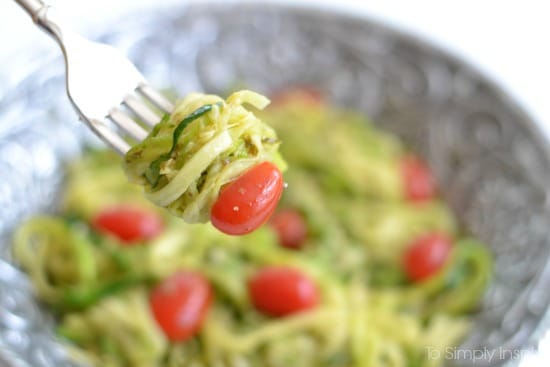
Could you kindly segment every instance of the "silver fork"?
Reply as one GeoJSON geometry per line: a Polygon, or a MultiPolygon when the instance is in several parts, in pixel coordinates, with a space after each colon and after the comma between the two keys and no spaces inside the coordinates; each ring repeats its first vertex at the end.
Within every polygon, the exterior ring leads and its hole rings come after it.
{"type": "Polygon", "coordinates": [[[71,102],[81,118],[96,135],[120,154],[125,154],[135,142],[142,141],[148,134],[147,129],[152,127],[161,120],[160,114],[148,106],[152,104],[162,112],[169,113],[174,109],[173,104],[147,83],[145,79],[133,64],[113,47],[87,40],[65,26],[53,8],[38,0],[14,0],[26,10],[36,24],[56,40],[63,52],[66,69],[66,89],[71,102]],[[105,122],[112,121],[117,128],[111,127],[105,122]],[[144,123],[136,122],[135,118],[144,123]]]}

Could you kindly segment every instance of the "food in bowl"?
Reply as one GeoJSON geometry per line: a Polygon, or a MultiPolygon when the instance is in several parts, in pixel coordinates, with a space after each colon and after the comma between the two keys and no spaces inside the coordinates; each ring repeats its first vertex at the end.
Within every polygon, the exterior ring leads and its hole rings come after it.
{"type": "Polygon", "coordinates": [[[265,222],[273,212],[281,196],[283,184],[281,170],[285,170],[285,163],[278,152],[279,140],[274,130],[255,116],[244,104],[262,109],[269,104],[269,99],[248,89],[232,93],[225,101],[218,96],[192,93],[179,102],[171,114],[166,114],[143,141],[133,146],[125,155],[124,168],[130,181],[144,186],[148,199],[189,223],[203,223],[211,220],[215,227],[228,234],[241,235],[253,231],[265,222]]]}
{"type": "Polygon", "coordinates": [[[98,366],[375,366],[435,366],[443,363],[427,350],[442,350],[459,342],[471,325],[471,313],[476,309],[491,275],[491,255],[482,243],[461,231],[448,207],[438,198],[435,184],[428,167],[394,137],[373,127],[365,116],[329,105],[322,97],[296,89],[273,97],[273,104],[259,116],[273,126],[282,142],[280,150],[290,166],[285,174],[286,187],[279,207],[268,224],[245,236],[227,236],[208,224],[187,224],[146,201],[138,188],[128,184],[115,157],[107,151],[91,151],[68,168],[68,176],[60,213],[31,218],[16,231],[13,247],[14,255],[33,282],[38,297],[48,304],[59,320],[58,334],[67,341],[72,355],[98,366]]]}

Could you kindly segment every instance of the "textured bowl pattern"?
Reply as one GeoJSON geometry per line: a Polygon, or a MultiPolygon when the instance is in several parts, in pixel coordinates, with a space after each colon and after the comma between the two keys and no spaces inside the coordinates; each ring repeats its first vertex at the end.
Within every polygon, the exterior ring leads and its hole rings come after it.
{"type": "MultiPolygon", "coordinates": [[[[472,353],[458,354],[446,364],[461,366],[488,366],[517,365],[521,361],[510,352],[531,350],[536,358],[537,347],[547,331],[550,290],[550,157],[547,144],[530,118],[496,87],[468,66],[433,47],[369,21],[312,10],[251,5],[237,7],[196,5],[159,12],[136,13],[96,37],[125,51],[155,86],[174,88],[180,95],[193,90],[221,93],[243,85],[265,92],[292,84],[311,84],[327,92],[336,103],[364,111],[385,128],[399,135],[430,162],[439,181],[442,193],[457,214],[465,228],[489,244],[496,258],[494,280],[475,319],[475,328],[461,347],[464,351],[485,350],[485,358],[475,361],[472,353]]],[[[0,293],[0,365],[44,367],[73,366],[59,341],[54,338],[52,317],[34,299],[27,278],[10,262],[9,245],[10,234],[16,224],[33,213],[55,209],[56,198],[62,187],[62,167],[66,160],[79,154],[84,143],[95,141],[77,120],[64,94],[62,61],[52,45],[51,55],[29,64],[27,76],[14,87],[0,92],[0,293]]]]}

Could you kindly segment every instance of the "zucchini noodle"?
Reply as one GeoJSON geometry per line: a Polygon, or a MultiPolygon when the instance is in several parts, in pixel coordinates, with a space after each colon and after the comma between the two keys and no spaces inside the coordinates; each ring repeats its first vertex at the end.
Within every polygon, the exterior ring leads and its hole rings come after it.
{"type": "Polygon", "coordinates": [[[266,97],[247,90],[232,93],[225,101],[218,96],[193,93],[177,104],[173,113],[165,116],[144,141],[132,147],[125,157],[124,167],[130,181],[144,186],[148,199],[189,223],[208,222],[210,209],[217,198],[220,188],[241,175],[251,167],[263,161],[273,161],[281,169],[285,169],[285,164],[277,150],[280,142],[274,131],[243,106],[247,104],[261,110],[270,102],[266,97]]]}
{"type": "MultiPolygon", "coordinates": [[[[292,250],[280,246],[276,232],[268,224],[245,236],[227,236],[208,224],[187,224],[142,198],[139,188],[128,184],[113,153],[92,150],[70,166],[59,213],[31,218],[14,233],[13,255],[30,277],[38,297],[50,307],[58,319],[58,333],[75,359],[95,366],[206,367],[387,367],[435,367],[444,363],[428,350],[445,357],[445,348],[455,345],[468,333],[474,312],[491,277],[491,256],[483,244],[460,231],[455,219],[445,204],[436,198],[420,204],[405,200],[397,162],[407,151],[397,139],[374,128],[362,115],[324,105],[307,104],[296,101],[264,110],[260,118],[276,129],[282,141],[281,150],[290,165],[285,177],[288,186],[279,205],[300,211],[307,225],[308,236],[302,250],[292,250]],[[147,300],[152,286],[179,270],[199,271],[212,284],[214,300],[200,331],[192,338],[183,342],[170,342],[156,323],[147,300]],[[249,297],[247,283],[250,276],[263,267],[272,265],[293,267],[308,275],[317,284],[321,299],[316,308],[283,317],[267,317],[256,310],[249,297]],[[162,216],[166,225],[160,236],[126,247],[117,238],[99,233],[90,223],[96,212],[107,206],[126,203],[138,204],[162,216]],[[402,267],[403,252],[414,238],[435,231],[446,232],[454,241],[449,259],[437,275],[420,282],[409,282],[402,267]]],[[[219,187],[261,159],[280,159],[274,132],[241,106],[244,101],[263,108],[265,99],[249,92],[239,92],[224,102],[216,96],[192,95],[179,104],[174,115],[157,126],[151,136],[126,156],[126,173],[134,181],[146,186],[149,198],[192,222],[202,220],[219,187]],[[182,130],[183,149],[159,164],[157,185],[148,181],[155,173],[154,160],[169,150],[175,123],[205,105],[212,105],[182,130]]]]}

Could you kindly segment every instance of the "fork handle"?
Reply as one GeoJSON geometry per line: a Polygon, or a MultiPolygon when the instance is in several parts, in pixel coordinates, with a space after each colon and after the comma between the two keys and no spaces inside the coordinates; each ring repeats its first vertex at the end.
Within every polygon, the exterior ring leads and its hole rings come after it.
{"type": "Polygon", "coordinates": [[[34,21],[38,23],[40,19],[40,14],[43,9],[47,7],[47,6],[43,1],[39,0],[15,0],[33,19],[34,21]]]}
{"type": "Polygon", "coordinates": [[[59,26],[57,21],[53,19],[49,11],[51,7],[40,0],[15,0],[31,17],[35,23],[52,36],[58,40],[61,40],[61,30],[59,26]]]}

